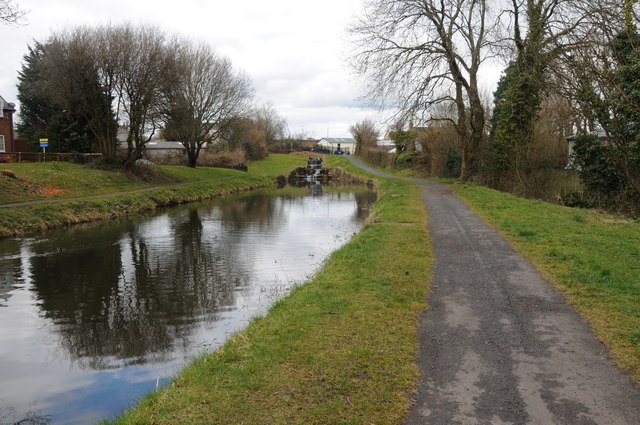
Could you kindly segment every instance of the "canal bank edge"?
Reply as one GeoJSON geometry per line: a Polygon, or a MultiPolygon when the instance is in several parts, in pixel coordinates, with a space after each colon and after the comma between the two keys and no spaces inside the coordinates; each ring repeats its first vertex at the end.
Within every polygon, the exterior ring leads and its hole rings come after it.
{"type": "Polygon", "coordinates": [[[114,422],[118,424],[246,423],[259,424],[288,423],[322,424],[355,423],[399,424],[407,413],[418,375],[415,363],[418,348],[416,335],[418,313],[424,309],[432,259],[431,245],[426,228],[426,213],[422,205],[418,186],[409,182],[374,177],[356,169],[345,159],[329,157],[330,164],[377,181],[378,198],[367,224],[350,242],[331,256],[317,276],[276,304],[265,317],[257,319],[216,352],[200,357],[187,367],[168,387],[150,395],[114,422]]]}
{"type": "Polygon", "coordinates": [[[27,204],[15,207],[3,208],[0,217],[0,238],[11,237],[84,223],[127,217],[147,213],[161,208],[226,196],[236,193],[264,188],[275,184],[272,177],[243,176],[222,178],[217,181],[202,183],[194,183],[187,186],[171,187],[141,192],[102,196],[98,198],[90,198],[65,201],[58,200],[54,203],[27,204]]]}
{"type": "MultiPolygon", "coordinates": [[[[307,156],[303,154],[272,154],[265,159],[252,163],[248,173],[236,172],[213,179],[188,181],[161,187],[146,187],[111,194],[89,195],[67,199],[61,198],[45,199],[24,202],[19,205],[11,206],[0,205],[0,238],[13,237],[65,227],[73,225],[128,217],[149,213],[162,208],[219,198],[270,187],[276,187],[278,175],[287,174],[294,168],[305,161],[307,156]]],[[[363,184],[366,182],[340,169],[335,169],[336,178],[346,184],[363,184]]],[[[184,169],[179,173],[174,169],[174,173],[184,176],[184,169]]],[[[93,172],[88,168],[87,173],[93,172]]]]}

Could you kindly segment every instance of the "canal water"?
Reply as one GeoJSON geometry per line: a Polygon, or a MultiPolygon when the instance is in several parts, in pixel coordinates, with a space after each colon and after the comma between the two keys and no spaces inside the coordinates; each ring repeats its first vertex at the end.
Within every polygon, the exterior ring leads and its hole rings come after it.
{"type": "Polygon", "coordinates": [[[237,199],[177,208],[142,219],[79,227],[35,237],[0,241],[0,424],[11,424],[29,417],[33,423],[88,424],[117,415],[143,395],[166,383],[191,359],[200,354],[214,351],[232,334],[246,326],[252,317],[265,313],[273,302],[287,294],[294,285],[307,281],[330,253],[348,241],[362,226],[375,195],[370,191],[332,192],[315,191],[306,195],[277,195],[255,194],[237,199]]]}

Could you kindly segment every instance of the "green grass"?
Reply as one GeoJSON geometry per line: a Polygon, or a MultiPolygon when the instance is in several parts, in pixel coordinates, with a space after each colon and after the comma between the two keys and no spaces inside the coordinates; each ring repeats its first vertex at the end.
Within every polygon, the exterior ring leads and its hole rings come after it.
{"type": "Polygon", "coordinates": [[[0,204],[40,199],[55,198],[114,192],[120,190],[130,190],[147,186],[144,182],[132,179],[122,173],[110,172],[95,170],[90,170],[80,165],[62,162],[54,163],[21,163],[3,164],[3,168],[11,171],[23,182],[15,182],[5,177],[0,177],[4,190],[0,191],[0,204]],[[49,196],[41,191],[45,188],[45,184],[58,189],[63,192],[49,196]]]}
{"type": "Polygon", "coordinates": [[[437,182],[448,184],[454,183],[460,181],[460,180],[456,178],[434,177],[429,177],[429,173],[424,170],[418,170],[410,168],[401,169],[397,169],[382,167],[376,165],[369,162],[365,159],[361,157],[358,157],[359,160],[368,165],[378,170],[397,177],[407,178],[424,179],[437,182]]]}
{"type": "Polygon", "coordinates": [[[591,324],[597,336],[610,347],[612,355],[620,367],[628,370],[636,381],[640,383],[640,223],[591,211],[564,207],[537,201],[526,200],[478,186],[456,184],[451,187],[470,207],[498,229],[527,258],[534,263],[547,279],[568,296],[569,301],[591,324]]]}
{"type": "Polygon", "coordinates": [[[235,170],[201,167],[194,169],[183,166],[153,166],[158,172],[159,181],[144,182],[124,173],[95,170],[68,163],[31,163],[7,164],[17,177],[29,183],[25,185],[16,185],[14,180],[2,175],[0,179],[4,190],[0,191],[0,204],[45,199],[60,199],[92,195],[99,195],[144,188],[149,188],[178,183],[194,183],[187,186],[168,187],[146,192],[105,196],[100,198],[83,200],[71,200],[48,204],[28,205],[7,208],[3,208],[0,217],[0,237],[13,236],[75,224],[105,219],[110,219],[148,212],[158,208],[203,200],[274,185],[276,175],[288,174],[294,167],[306,165],[306,155],[281,155],[273,154],[265,159],[249,164],[249,173],[235,170]],[[63,193],[43,194],[35,190],[50,185],[64,191],[63,193]]]}
{"type": "MultiPolygon", "coordinates": [[[[168,387],[147,397],[135,408],[116,420],[115,424],[223,424],[399,424],[406,415],[418,376],[415,360],[418,350],[416,333],[418,312],[424,308],[432,258],[426,226],[426,216],[417,186],[408,182],[380,179],[377,183],[379,198],[365,227],[351,242],[332,255],[323,268],[311,282],[299,287],[273,307],[265,317],[254,320],[247,329],[237,334],[218,351],[201,357],[188,366],[168,387]]],[[[328,158],[327,166],[340,166],[365,178],[371,178],[341,158],[328,158]]]]}
{"type": "Polygon", "coordinates": [[[293,168],[306,165],[306,156],[301,154],[291,155],[272,154],[265,159],[250,164],[248,173],[235,170],[205,167],[191,168],[183,166],[153,166],[159,173],[161,178],[157,181],[146,182],[121,172],[89,169],[81,165],[63,162],[45,163],[20,163],[4,164],[3,169],[11,170],[22,182],[17,182],[4,176],[0,176],[3,188],[0,192],[0,204],[45,199],[56,199],[118,192],[176,183],[204,181],[228,177],[247,175],[255,177],[275,177],[280,174],[288,174],[293,168]]]}

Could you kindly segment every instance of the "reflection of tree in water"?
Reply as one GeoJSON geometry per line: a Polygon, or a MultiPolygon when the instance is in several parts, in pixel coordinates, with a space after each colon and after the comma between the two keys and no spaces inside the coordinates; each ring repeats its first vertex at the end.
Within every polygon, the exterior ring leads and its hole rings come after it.
{"type": "MultiPolygon", "coordinates": [[[[125,359],[128,364],[165,361],[171,358],[174,347],[181,344],[202,321],[214,321],[219,312],[230,308],[236,303],[234,290],[248,280],[248,276],[234,252],[242,248],[233,236],[220,231],[220,225],[215,229],[204,230],[199,210],[182,210],[172,216],[168,226],[162,226],[165,238],[157,238],[144,225],[124,224],[116,228],[103,226],[83,232],[72,232],[41,242],[34,248],[39,254],[31,258],[33,289],[46,316],[56,323],[65,349],[80,366],[101,369],[120,366],[113,361],[125,359]]],[[[242,220],[234,220],[234,226],[242,227],[242,220]]],[[[253,212],[264,208],[248,208],[253,212]]]]}
{"type": "Polygon", "coordinates": [[[230,201],[221,206],[221,220],[226,224],[232,224],[235,230],[240,230],[247,227],[247,225],[258,225],[258,228],[264,228],[273,224],[272,221],[273,217],[277,217],[281,218],[286,212],[285,205],[274,196],[258,194],[230,201]]]}
{"type": "Polygon", "coordinates": [[[363,221],[369,216],[371,207],[376,200],[377,197],[375,193],[376,192],[363,190],[354,192],[353,191],[357,207],[355,214],[357,221],[363,221]]]}
{"type": "Polygon", "coordinates": [[[22,260],[20,256],[14,253],[21,251],[18,239],[8,239],[1,242],[0,247],[0,307],[4,306],[11,296],[10,292],[15,289],[15,285],[19,276],[20,265],[22,260]]]}
{"type": "MultiPolygon", "coordinates": [[[[34,256],[30,257],[32,286],[44,315],[55,323],[63,348],[78,366],[100,370],[121,366],[123,360],[128,364],[170,361],[176,356],[175,351],[188,349],[190,337],[202,323],[216,321],[222,312],[235,309],[237,292],[251,281],[254,265],[245,263],[244,252],[255,248],[244,246],[243,230],[279,227],[284,221],[279,218],[287,213],[287,203],[305,202],[303,198],[287,199],[257,195],[231,201],[218,206],[182,209],[138,223],[133,222],[92,227],[88,229],[56,233],[31,245],[34,256]]],[[[357,217],[366,216],[373,195],[369,192],[357,192],[355,197],[358,208],[357,217]]],[[[0,276],[0,285],[7,285],[12,276],[0,276]]],[[[336,194],[347,198],[353,194],[336,194]]]]}
{"type": "Polygon", "coordinates": [[[12,425],[47,425],[51,423],[51,419],[47,416],[43,416],[30,412],[28,412],[24,419],[18,421],[13,423],[12,425]]]}

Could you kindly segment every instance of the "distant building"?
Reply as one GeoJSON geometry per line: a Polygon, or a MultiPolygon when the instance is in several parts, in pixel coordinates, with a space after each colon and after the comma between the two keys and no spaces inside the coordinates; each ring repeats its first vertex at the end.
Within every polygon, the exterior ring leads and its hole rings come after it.
{"type": "MultiPolygon", "coordinates": [[[[165,158],[167,157],[186,154],[186,150],[182,142],[161,140],[153,140],[146,142],[142,154],[144,159],[152,160],[165,158]]],[[[117,133],[117,150],[122,154],[126,154],[128,147],[127,143],[128,129],[120,127],[117,133]]]]}
{"type": "Polygon", "coordinates": [[[16,112],[14,103],[10,103],[0,96],[0,152],[15,152],[14,142],[13,119],[13,114],[16,112]]]}
{"type": "Polygon", "coordinates": [[[318,142],[316,146],[324,150],[328,150],[332,153],[338,150],[348,154],[353,154],[355,151],[356,143],[355,139],[351,138],[323,138],[318,142]]]}
{"type": "Polygon", "coordinates": [[[381,139],[376,142],[378,147],[382,150],[383,150],[389,153],[395,153],[396,149],[395,143],[393,140],[389,139],[381,139]]]}
{"type": "Polygon", "coordinates": [[[168,157],[172,155],[181,155],[186,154],[186,150],[184,145],[180,142],[174,141],[168,141],[156,140],[145,143],[145,148],[143,152],[143,156],[147,159],[152,161],[155,159],[168,157]]]}

